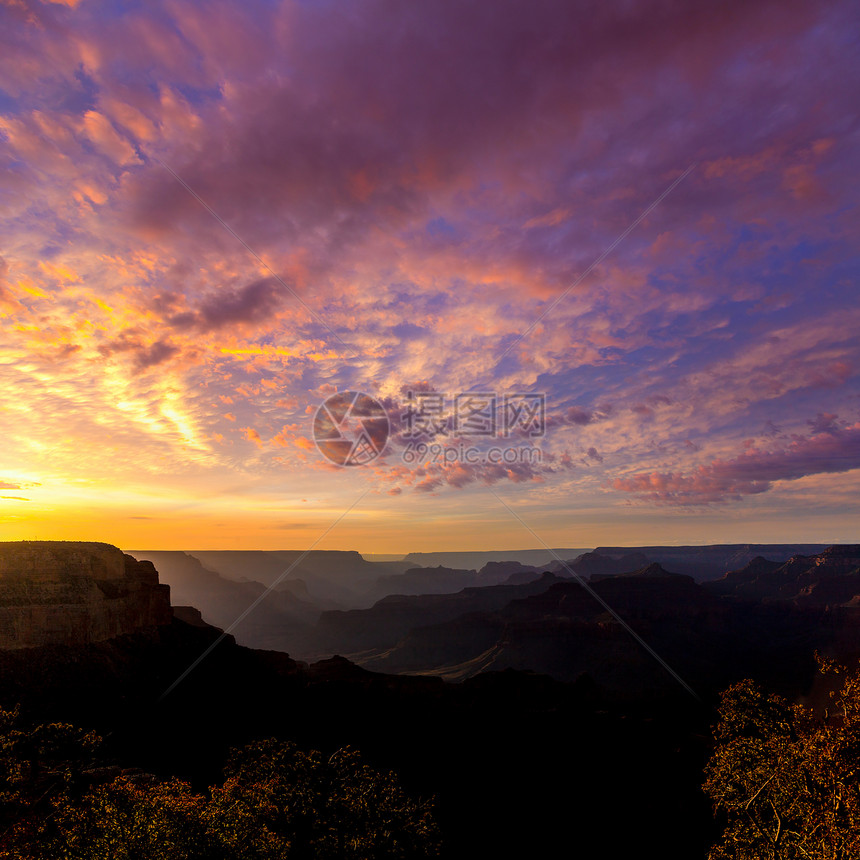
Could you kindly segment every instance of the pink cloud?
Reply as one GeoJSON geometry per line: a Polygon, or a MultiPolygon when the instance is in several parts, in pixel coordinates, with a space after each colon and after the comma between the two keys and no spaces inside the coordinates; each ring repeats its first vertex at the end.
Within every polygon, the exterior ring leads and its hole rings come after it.
{"type": "Polygon", "coordinates": [[[257,430],[251,427],[246,427],[241,429],[245,439],[254,443],[258,447],[262,448],[265,444],[257,430]]]}
{"type": "Polygon", "coordinates": [[[300,449],[307,451],[314,451],[316,447],[315,443],[307,437],[299,436],[293,440],[293,444],[300,449]]]}
{"type": "Polygon", "coordinates": [[[775,482],[796,480],[811,475],[845,472],[860,468],[860,424],[838,428],[832,423],[835,416],[819,416],[813,426],[826,426],[825,430],[806,437],[796,435],[787,447],[764,450],[753,445],[736,458],[727,460],[715,460],[687,474],[654,471],[616,479],[612,483],[613,488],[662,504],[687,505],[703,505],[741,500],[745,496],[764,493],[772,489],[775,482]]]}
{"type": "Polygon", "coordinates": [[[130,163],[140,163],[133,146],[117,132],[108,118],[96,111],[90,110],[83,116],[83,129],[86,136],[101,152],[120,165],[126,165],[130,163]]]}
{"type": "Polygon", "coordinates": [[[0,305],[18,305],[18,304],[9,286],[8,276],[9,272],[9,266],[7,261],[0,255],[0,305]]]}
{"type": "Polygon", "coordinates": [[[414,490],[421,492],[433,492],[446,487],[457,489],[463,489],[471,484],[493,485],[501,481],[507,480],[517,484],[531,481],[538,482],[545,480],[545,474],[552,470],[547,467],[536,466],[530,463],[505,464],[483,463],[458,463],[437,464],[427,467],[425,476],[414,484],[414,490]]]}
{"type": "Polygon", "coordinates": [[[35,482],[16,482],[0,481],[0,490],[31,490],[42,485],[35,482]]]}

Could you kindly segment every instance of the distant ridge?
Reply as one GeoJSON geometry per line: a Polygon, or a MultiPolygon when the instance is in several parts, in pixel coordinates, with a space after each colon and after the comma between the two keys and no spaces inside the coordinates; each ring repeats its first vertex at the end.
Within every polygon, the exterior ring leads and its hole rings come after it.
{"type": "Polygon", "coordinates": [[[799,606],[833,607],[842,604],[855,605],[860,591],[860,545],[834,545],[819,553],[807,556],[797,554],[782,564],[757,557],[742,568],[728,573],[720,579],[706,584],[713,593],[731,595],[740,599],[789,602],[799,606]]]}
{"type": "Polygon", "coordinates": [[[599,547],[594,551],[605,556],[615,556],[638,552],[671,571],[688,575],[699,581],[718,579],[728,572],[742,568],[756,557],[761,557],[769,561],[785,562],[797,555],[811,556],[824,551],[831,544],[754,544],[750,543],[676,546],[631,546],[599,547]]]}
{"type": "Polygon", "coordinates": [[[651,563],[649,558],[642,553],[637,552],[629,553],[619,556],[609,556],[594,552],[586,553],[575,559],[569,560],[562,564],[556,562],[549,568],[561,576],[568,576],[572,573],[580,577],[596,579],[600,577],[630,573],[646,567],[651,563]]]}
{"type": "Polygon", "coordinates": [[[658,563],[651,563],[642,568],[632,571],[614,574],[593,574],[591,578],[592,583],[611,578],[630,579],[661,579],[682,577],[684,575],[671,572],[666,570],[658,563]]]}
{"type": "MultiPolygon", "coordinates": [[[[345,606],[371,604],[364,595],[380,576],[400,574],[414,565],[400,561],[368,562],[356,551],[324,550],[303,551],[297,550],[200,550],[188,549],[184,554],[195,559],[204,567],[227,579],[239,582],[248,581],[256,582],[268,587],[278,583],[278,588],[289,588],[299,594],[322,605],[332,602],[345,606]]],[[[178,551],[128,550],[136,558],[165,558],[171,552],[175,556],[178,551]]],[[[166,568],[164,572],[169,578],[172,572],[166,568]]]]}
{"type": "Polygon", "coordinates": [[[469,569],[477,570],[491,562],[516,561],[525,565],[536,566],[547,565],[559,558],[566,560],[575,558],[590,551],[591,548],[557,548],[555,549],[535,549],[488,551],[440,552],[413,552],[405,556],[404,561],[415,567],[427,568],[440,566],[448,568],[469,569]]]}

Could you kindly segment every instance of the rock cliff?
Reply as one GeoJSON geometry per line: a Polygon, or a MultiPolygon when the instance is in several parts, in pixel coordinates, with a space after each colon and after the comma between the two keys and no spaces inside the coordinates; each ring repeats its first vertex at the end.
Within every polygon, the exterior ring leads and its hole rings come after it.
{"type": "Polygon", "coordinates": [[[767,561],[760,557],[751,560],[745,567],[730,572],[707,586],[713,593],[728,595],[741,599],[791,603],[798,606],[833,607],[845,604],[857,605],[857,598],[860,593],[860,545],[833,545],[814,555],[795,555],[783,563],[767,561]]]}
{"type": "Polygon", "coordinates": [[[146,628],[170,623],[172,617],[168,586],[159,584],[157,571],[150,562],[140,562],[113,546],[101,543],[24,541],[20,542],[0,542],[0,649],[15,649],[55,644],[80,645],[109,639],[146,628]]]}

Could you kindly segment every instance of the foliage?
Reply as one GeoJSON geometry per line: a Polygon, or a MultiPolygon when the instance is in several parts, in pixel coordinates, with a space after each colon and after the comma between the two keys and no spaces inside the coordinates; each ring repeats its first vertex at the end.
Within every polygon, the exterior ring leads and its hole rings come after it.
{"type": "Polygon", "coordinates": [[[92,766],[101,741],[97,735],[63,723],[49,723],[27,728],[22,727],[18,708],[10,711],[0,709],[0,856],[10,828],[25,829],[38,817],[48,798],[60,791],[70,797],[80,793],[84,781],[83,771],[92,766]]]}
{"type": "Polygon", "coordinates": [[[436,856],[440,844],[430,804],[412,801],[402,790],[394,773],[381,773],[368,766],[354,749],[343,749],[328,757],[274,740],[257,743],[231,754],[223,784],[212,788],[207,796],[194,792],[189,784],[174,779],[162,781],[140,776],[113,778],[112,772],[92,767],[99,738],[64,724],[17,729],[17,712],[0,712],[0,799],[5,817],[0,838],[0,857],[21,860],[291,860],[310,858],[410,858],[436,856]]]}
{"type": "Polygon", "coordinates": [[[290,744],[269,741],[253,745],[230,758],[225,784],[213,791],[209,811],[213,828],[224,842],[232,845],[235,837],[254,848],[256,858],[283,857],[283,847],[289,846],[289,858],[352,858],[433,856],[438,846],[438,836],[429,805],[411,801],[403,792],[394,773],[380,774],[363,762],[359,753],[347,747],[327,758],[316,752],[307,753],[290,744]],[[251,832],[243,830],[253,818],[255,829],[251,832]]]}
{"type": "Polygon", "coordinates": [[[834,680],[837,688],[830,692],[830,706],[822,716],[816,716],[812,710],[765,693],[748,679],[731,687],[722,694],[719,722],[715,731],[716,749],[707,767],[704,788],[726,826],[721,841],[711,850],[710,860],[845,860],[860,857],[860,672],[849,673],[833,663],[820,661],[821,672],[834,680]]]}
{"type": "Polygon", "coordinates": [[[193,793],[188,785],[177,780],[141,785],[128,778],[120,777],[111,782],[95,787],[77,800],[64,795],[55,801],[53,814],[42,821],[29,845],[27,857],[63,860],[94,860],[101,857],[121,860],[204,860],[221,856],[205,830],[201,817],[205,799],[193,793]]]}

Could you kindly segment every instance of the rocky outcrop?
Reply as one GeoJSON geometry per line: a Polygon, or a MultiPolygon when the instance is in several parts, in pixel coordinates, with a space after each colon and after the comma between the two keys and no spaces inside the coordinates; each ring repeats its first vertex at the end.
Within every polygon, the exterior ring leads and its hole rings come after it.
{"type": "Polygon", "coordinates": [[[48,645],[81,645],[105,640],[155,626],[170,624],[172,616],[168,586],[159,584],[157,571],[151,563],[137,561],[114,546],[100,543],[23,541],[0,543],[0,649],[15,649],[48,645]]]}

